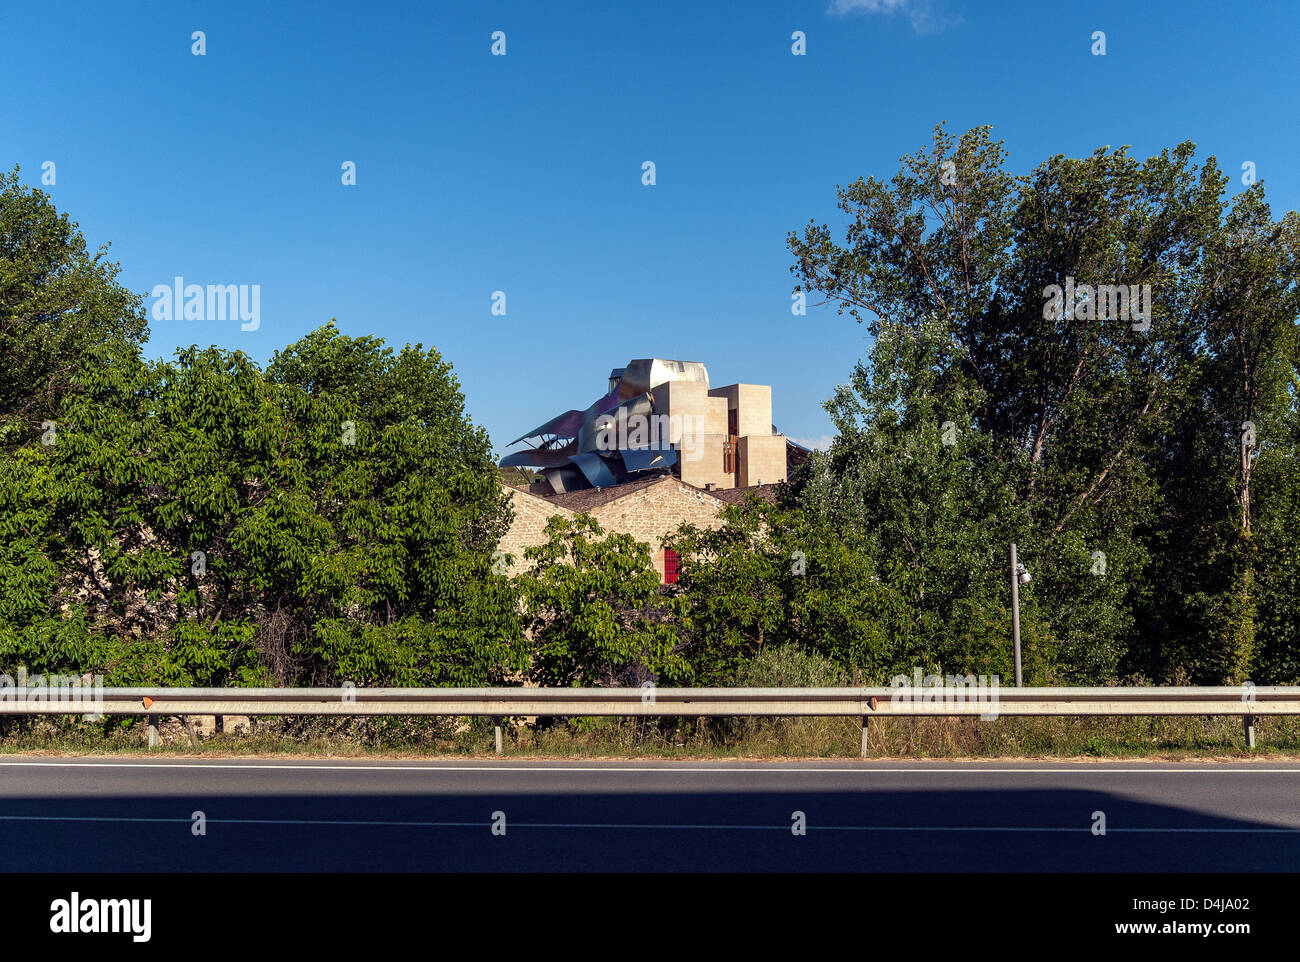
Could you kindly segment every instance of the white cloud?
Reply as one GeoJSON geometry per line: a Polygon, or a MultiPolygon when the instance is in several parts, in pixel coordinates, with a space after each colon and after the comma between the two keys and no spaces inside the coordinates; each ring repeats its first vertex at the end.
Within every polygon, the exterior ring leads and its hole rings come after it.
{"type": "Polygon", "coordinates": [[[910,5],[915,5],[916,0],[832,0],[831,11],[841,15],[853,12],[895,12],[906,8],[910,5]]]}
{"type": "Polygon", "coordinates": [[[817,439],[808,439],[793,437],[789,438],[796,443],[810,449],[824,451],[829,449],[834,439],[828,435],[823,435],[817,439]]]}
{"type": "Polygon", "coordinates": [[[837,16],[847,16],[859,14],[881,14],[889,16],[898,14],[906,16],[916,34],[936,32],[959,21],[936,13],[932,0],[832,0],[826,13],[837,16]]]}

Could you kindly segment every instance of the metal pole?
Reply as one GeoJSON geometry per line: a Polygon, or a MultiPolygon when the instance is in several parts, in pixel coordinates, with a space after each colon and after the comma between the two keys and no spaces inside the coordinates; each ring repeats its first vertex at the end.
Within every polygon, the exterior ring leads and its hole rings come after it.
{"type": "Polygon", "coordinates": [[[1016,688],[1022,687],[1022,672],[1018,588],[1017,555],[1017,544],[1012,543],[1010,549],[1011,582],[1013,628],[1015,684],[1016,688]]]}

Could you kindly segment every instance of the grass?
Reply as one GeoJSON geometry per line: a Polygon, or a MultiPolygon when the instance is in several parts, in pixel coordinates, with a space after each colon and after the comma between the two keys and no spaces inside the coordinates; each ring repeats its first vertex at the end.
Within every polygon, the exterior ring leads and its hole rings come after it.
{"type": "MultiPolygon", "coordinates": [[[[870,726],[867,757],[878,759],[953,758],[1201,758],[1300,757],[1300,717],[1257,717],[1255,750],[1247,750],[1240,717],[1172,716],[1128,717],[1059,717],[1009,717],[987,722],[972,718],[875,719],[870,726]]],[[[55,753],[110,755],[162,754],[227,756],[300,755],[315,757],[473,757],[493,754],[493,725],[487,718],[253,718],[250,731],[192,737],[179,719],[160,719],[161,746],[149,750],[145,725],[140,718],[114,718],[94,723],[61,717],[0,718],[0,754],[55,753]]],[[[505,728],[504,755],[517,758],[857,758],[861,730],[854,718],[704,719],[569,718],[534,725],[511,724],[505,728]]]]}

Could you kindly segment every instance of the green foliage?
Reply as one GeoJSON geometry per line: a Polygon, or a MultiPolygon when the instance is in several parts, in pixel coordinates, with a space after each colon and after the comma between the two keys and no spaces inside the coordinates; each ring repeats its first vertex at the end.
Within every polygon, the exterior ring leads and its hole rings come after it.
{"type": "MultiPolygon", "coordinates": [[[[848,218],[843,245],[815,221],[789,239],[799,288],[824,295],[868,327],[874,339],[869,357],[827,405],[840,435],[828,456],[812,459],[792,485],[798,506],[825,520],[856,545],[871,531],[882,564],[916,616],[920,660],[992,669],[1006,665],[1007,545],[1015,540],[1035,579],[1021,594],[1028,679],[1095,684],[1136,669],[1171,677],[1182,668],[1203,682],[1244,680],[1262,647],[1278,665],[1277,642],[1257,635],[1260,587],[1289,584],[1291,556],[1274,533],[1295,497],[1275,489],[1268,556],[1250,531],[1253,463],[1268,464],[1270,483],[1294,484],[1279,419],[1296,405],[1281,389],[1295,378],[1297,217],[1273,222],[1258,184],[1228,207],[1223,198],[1226,181],[1212,158],[1196,168],[1190,143],[1139,162],[1121,148],[1080,159],[1053,157],[1022,177],[1004,171],[1005,152],[982,127],[955,138],[939,127],[930,148],[907,157],[891,181],[866,178],[839,190],[839,207],[848,218]],[[1101,298],[1049,312],[1049,291],[1069,284],[1150,286],[1150,318],[1097,316],[1101,298]],[[1269,440],[1259,454],[1241,453],[1244,421],[1269,440]]],[[[1264,616],[1271,630],[1290,631],[1272,610],[1264,616]]]]}
{"type": "Polygon", "coordinates": [[[0,449],[10,448],[37,435],[40,423],[57,415],[60,400],[70,387],[71,372],[89,349],[106,342],[136,343],[147,333],[140,298],[117,284],[118,264],[106,260],[107,247],[90,254],[77,224],[56,211],[47,194],[21,184],[18,168],[0,176],[0,359],[0,449]]]}
{"type": "Polygon", "coordinates": [[[624,534],[605,534],[596,521],[586,514],[571,521],[559,516],[551,518],[546,529],[548,541],[525,550],[530,567],[518,580],[532,642],[530,678],[543,686],[637,685],[649,680],[683,684],[691,679],[691,667],[678,651],[678,641],[668,605],[660,605],[658,575],[651,563],[648,547],[624,534]]]}
{"type": "Polygon", "coordinates": [[[900,644],[907,632],[907,613],[897,588],[878,576],[870,547],[847,545],[826,526],[817,524],[806,512],[785,510],[754,497],[724,510],[719,528],[702,530],[686,525],[666,544],[680,555],[681,567],[675,592],[683,605],[684,651],[704,683],[719,683],[774,646],[793,646],[872,678],[883,678],[899,661],[900,644]]]}
{"type": "MultiPolygon", "coordinates": [[[[509,519],[485,437],[465,422],[460,394],[437,353],[408,348],[396,360],[371,341],[364,351],[348,350],[348,340],[329,327],[306,339],[320,379],[334,379],[327,395],[295,385],[275,367],[267,377],[244,354],[190,348],[171,362],[143,363],[133,352],[100,352],[82,366],[66,402],[56,444],[25,448],[6,466],[0,496],[26,534],[3,542],[23,563],[2,643],[33,666],[101,671],[120,684],[326,684],[349,680],[361,685],[484,684],[520,666],[523,650],[511,585],[492,569],[493,550],[509,519]],[[375,418],[358,405],[369,390],[390,399],[375,418]]],[[[296,344],[283,357],[296,360],[296,344]]]]}
{"type": "Polygon", "coordinates": [[[810,653],[796,645],[791,644],[765,648],[744,665],[730,681],[733,687],[847,687],[852,681],[847,671],[838,663],[820,655],[810,653]]]}
{"type": "Polygon", "coordinates": [[[1150,636],[1161,646],[1144,653],[1151,662],[1182,667],[1194,681],[1275,681],[1300,677],[1293,615],[1295,564],[1296,501],[1300,496],[1300,452],[1296,429],[1300,414],[1296,388],[1300,340],[1295,320],[1300,313],[1300,218],[1293,212],[1274,222],[1260,183],[1235,197],[1222,227],[1206,244],[1204,276],[1205,330],[1185,417],[1165,440],[1161,476],[1168,513],[1158,534],[1167,537],[1161,551],[1162,580],[1147,618],[1150,636]]]}

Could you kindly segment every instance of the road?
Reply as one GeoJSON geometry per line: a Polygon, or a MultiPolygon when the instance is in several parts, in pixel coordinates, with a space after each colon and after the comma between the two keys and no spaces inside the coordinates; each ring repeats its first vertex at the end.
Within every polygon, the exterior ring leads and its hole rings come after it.
{"type": "Polygon", "coordinates": [[[1300,763],[1004,762],[867,762],[763,763],[703,762],[363,761],[56,758],[0,757],[0,837],[7,872],[442,871],[676,871],[1239,872],[1300,870],[1300,763]]]}

